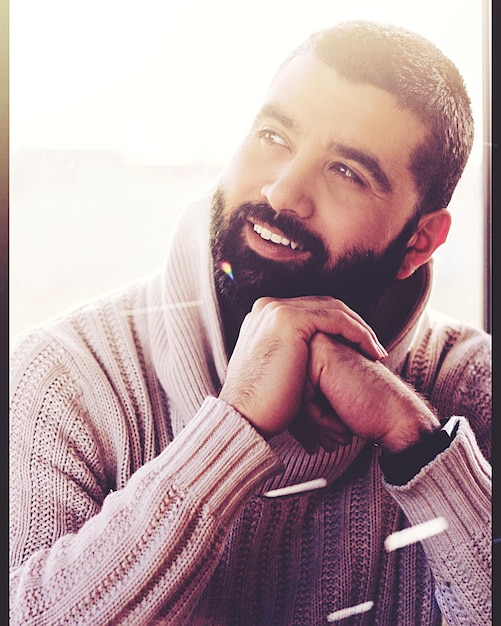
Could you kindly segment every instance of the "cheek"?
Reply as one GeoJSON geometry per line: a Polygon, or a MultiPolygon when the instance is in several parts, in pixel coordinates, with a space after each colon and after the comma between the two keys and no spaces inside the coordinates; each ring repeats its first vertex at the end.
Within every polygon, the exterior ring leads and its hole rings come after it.
{"type": "Polygon", "coordinates": [[[372,234],[374,230],[374,226],[366,212],[365,212],[352,204],[331,202],[327,204],[324,210],[319,209],[317,204],[315,231],[316,230],[330,243],[330,247],[337,249],[341,248],[346,249],[350,247],[359,246],[363,244],[367,245],[373,239],[372,234]]]}
{"type": "Polygon", "coordinates": [[[318,210],[315,230],[323,235],[324,239],[329,242],[329,249],[345,252],[356,249],[373,251],[377,253],[383,251],[387,246],[400,232],[412,212],[412,206],[407,199],[405,205],[411,206],[404,216],[401,210],[402,203],[396,202],[387,202],[372,195],[355,194],[344,187],[330,190],[330,194],[325,193],[317,206],[318,210]]]}
{"type": "Polygon", "coordinates": [[[326,220],[320,220],[317,224],[315,230],[320,234],[329,253],[330,265],[334,265],[340,257],[355,251],[368,251],[380,253],[391,239],[388,228],[382,219],[374,219],[364,214],[356,215],[353,211],[350,215],[336,216],[326,220]]]}

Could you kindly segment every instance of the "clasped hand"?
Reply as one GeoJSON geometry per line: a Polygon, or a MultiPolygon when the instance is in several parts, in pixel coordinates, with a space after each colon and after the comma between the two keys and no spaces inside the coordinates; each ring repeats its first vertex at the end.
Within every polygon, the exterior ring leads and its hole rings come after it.
{"type": "Polygon", "coordinates": [[[288,429],[310,453],[320,445],[328,451],[335,445],[348,443],[354,435],[377,444],[389,452],[398,452],[419,441],[424,434],[438,427],[438,420],[423,398],[380,362],[387,354],[371,328],[361,317],[342,302],[331,297],[304,297],[288,299],[260,298],[243,322],[237,343],[229,363],[226,379],[219,396],[246,417],[266,439],[288,429]]]}

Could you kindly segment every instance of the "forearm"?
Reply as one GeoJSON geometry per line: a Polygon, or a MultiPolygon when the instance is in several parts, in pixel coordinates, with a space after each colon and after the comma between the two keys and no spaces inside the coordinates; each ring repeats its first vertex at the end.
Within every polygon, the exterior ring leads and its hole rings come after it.
{"type": "Polygon", "coordinates": [[[280,468],[280,464],[265,442],[245,420],[221,401],[211,398],[206,401],[199,413],[165,451],[135,473],[125,488],[107,497],[100,512],[82,526],[77,533],[64,535],[50,548],[37,551],[11,574],[11,624],[51,624],[64,619],[78,624],[136,623],[151,620],[160,606],[167,607],[170,616],[182,624],[183,612],[189,610],[218,561],[223,544],[222,540],[239,509],[259,483],[280,468]],[[189,596],[191,605],[185,601],[189,596]]]}
{"type": "Polygon", "coordinates": [[[404,486],[386,485],[388,490],[403,509],[411,526],[442,516],[448,528],[435,536],[423,539],[422,544],[435,579],[437,599],[447,623],[451,626],[458,624],[488,624],[491,616],[491,469],[478,448],[473,432],[465,419],[461,419],[459,430],[451,445],[428,464],[404,486]]]}

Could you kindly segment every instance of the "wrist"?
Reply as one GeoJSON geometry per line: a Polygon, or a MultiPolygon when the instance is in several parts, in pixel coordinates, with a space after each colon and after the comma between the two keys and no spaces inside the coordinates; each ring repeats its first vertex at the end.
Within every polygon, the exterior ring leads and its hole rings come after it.
{"type": "Polygon", "coordinates": [[[439,422],[436,423],[413,433],[405,432],[394,433],[386,437],[380,442],[378,444],[384,454],[391,455],[395,455],[403,453],[429,439],[435,433],[440,430],[441,426],[439,422]]]}
{"type": "MultiPolygon", "coordinates": [[[[414,406],[408,410],[406,420],[401,419],[394,421],[394,428],[387,432],[377,443],[386,454],[400,454],[428,439],[436,432],[440,430],[441,424],[435,413],[426,406],[420,406],[417,411],[414,406]]],[[[405,414],[405,406],[404,411],[400,414],[405,414]]]]}
{"type": "Polygon", "coordinates": [[[421,469],[435,458],[439,454],[449,447],[457,432],[459,425],[459,421],[456,417],[451,417],[442,425],[435,429],[415,444],[396,453],[390,453],[384,449],[379,458],[379,463],[387,482],[396,485],[402,485],[406,483],[419,473],[421,469]]]}

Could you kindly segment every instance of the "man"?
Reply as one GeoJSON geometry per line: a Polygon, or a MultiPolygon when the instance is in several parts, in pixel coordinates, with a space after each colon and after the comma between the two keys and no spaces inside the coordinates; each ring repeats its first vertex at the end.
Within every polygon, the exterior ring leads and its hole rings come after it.
{"type": "Polygon", "coordinates": [[[488,334],[458,322],[436,318],[426,310],[433,252],[446,240],[451,218],[446,208],[467,159],[473,139],[469,100],[456,67],[423,38],[390,26],[355,21],[315,34],[286,60],[277,73],[250,131],[213,192],[188,209],[172,243],[166,267],[157,275],[29,333],[14,351],[12,374],[12,452],[11,619],[13,624],[323,624],[356,615],[356,624],[485,624],[490,622],[490,344],[488,334]],[[408,527],[415,536],[394,550],[395,533],[408,527]]]}

